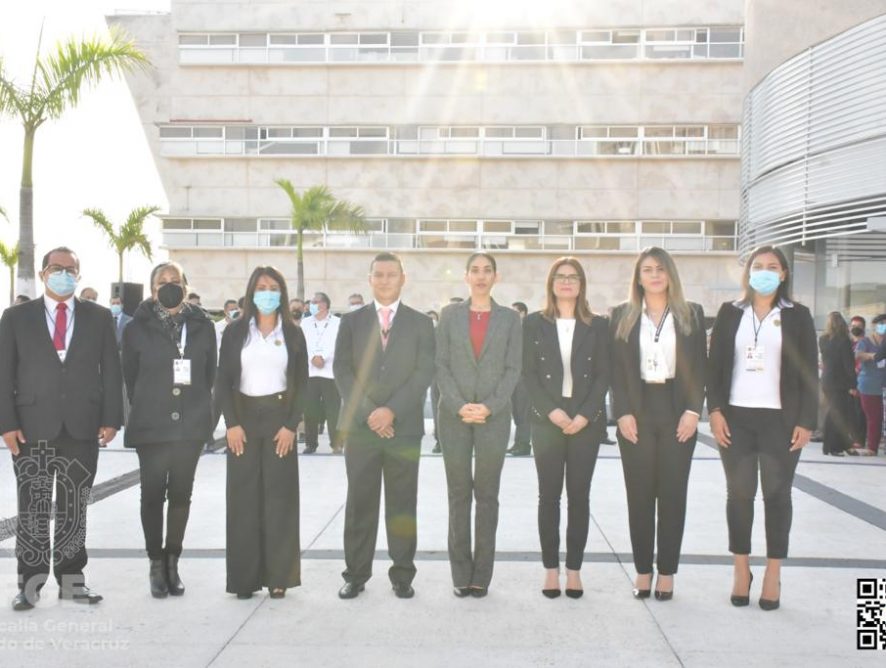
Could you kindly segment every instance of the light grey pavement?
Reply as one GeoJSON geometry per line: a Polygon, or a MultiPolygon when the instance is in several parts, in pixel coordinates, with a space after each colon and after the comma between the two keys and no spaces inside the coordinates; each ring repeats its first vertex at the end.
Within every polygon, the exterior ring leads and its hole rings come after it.
{"type": "MultiPolygon", "coordinates": [[[[344,458],[331,455],[324,440],[317,455],[300,457],[303,586],[277,601],[262,594],[243,602],[224,592],[225,455],[205,454],[200,461],[181,570],[188,592],[181,599],[151,599],[138,510],[138,483],[105,496],[90,506],[88,583],[106,598],[92,608],[57,602],[54,583],[48,584],[36,610],[15,614],[8,603],[16,592],[13,538],[0,542],[0,666],[321,666],[780,666],[884,666],[886,651],[856,651],[856,578],[886,576],[886,458],[824,458],[820,444],[811,443],[801,459],[795,489],[791,557],[783,572],[782,609],[768,613],[756,607],[763,561],[757,561],[751,607],[739,609],[730,606],[731,560],[726,550],[724,475],[715,449],[699,442],[692,469],[683,560],[671,603],[631,599],[633,577],[622,474],[617,447],[602,446],[591,494],[592,522],[583,577],[586,593],[581,600],[543,598],[540,593],[542,576],[536,527],[536,477],[532,458],[508,458],[503,475],[496,573],[487,599],[457,599],[452,595],[446,552],[446,489],[442,457],[430,454],[433,439],[425,437],[420,471],[418,572],[414,600],[395,599],[387,580],[384,530],[380,531],[375,575],[359,599],[341,602],[335,595],[341,583],[343,512],[346,491],[344,458]]],[[[100,456],[98,484],[136,470],[138,458],[115,443],[100,456]]],[[[10,458],[0,455],[0,519],[15,515],[14,482],[10,458]]],[[[758,499],[753,549],[763,554],[763,507],[758,499]]]]}

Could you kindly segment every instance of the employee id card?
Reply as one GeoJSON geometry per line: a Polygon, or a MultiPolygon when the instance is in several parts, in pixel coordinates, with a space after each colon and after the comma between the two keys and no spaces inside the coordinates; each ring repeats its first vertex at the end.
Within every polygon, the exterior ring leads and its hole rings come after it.
{"type": "Polygon", "coordinates": [[[177,358],[173,360],[173,381],[174,385],[191,385],[191,359],[186,359],[177,358]]]}
{"type": "Polygon", "coordinates": [[[751,372],[761,372],[765,370],[765,347],[762,346],[746,345],[745,360],[745,370],[751,372]]]}
{"type": "Polygon", "coordinates": [[[665,383],[667,379],[667,364],[663,350],[661,345],[656,344],[651,347],[644,360],[644,379],[646,383],[665,383]]]}

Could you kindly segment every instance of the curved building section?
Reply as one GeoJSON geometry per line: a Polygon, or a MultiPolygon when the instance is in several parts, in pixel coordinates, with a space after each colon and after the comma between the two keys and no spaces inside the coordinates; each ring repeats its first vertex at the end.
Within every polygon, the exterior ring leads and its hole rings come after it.
{"type": "MultiPolygon", "coordinates": [[[[749,93],[744,104],[739,250],[742,255],[761,244],[799,244],[883,231],[886,220],[886,103],[886,15],[881,15],[802,52],[770,72],[749,93]]],[[[872,237],[871,253],[883,251],[872,237]]]]}

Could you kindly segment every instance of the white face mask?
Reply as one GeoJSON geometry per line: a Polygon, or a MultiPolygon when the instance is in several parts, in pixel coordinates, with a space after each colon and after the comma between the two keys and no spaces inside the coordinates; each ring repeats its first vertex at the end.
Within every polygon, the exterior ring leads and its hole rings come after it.
{"type": "Polygon", "coordinates": [[[351,304],[350,303],[349,308],[350,311],[354,311],[358,310],[363,307],[363,304],[351,304]]]}

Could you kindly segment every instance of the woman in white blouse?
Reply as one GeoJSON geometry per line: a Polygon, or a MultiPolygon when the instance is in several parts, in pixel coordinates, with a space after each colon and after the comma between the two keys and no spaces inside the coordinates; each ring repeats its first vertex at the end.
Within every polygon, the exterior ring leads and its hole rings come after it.
{"type": "Polygon", "coordinates": [[[216,387],[216,399],[225,417],[228,444],[227,477],[227,591],[244,600],[263,587],[268,587],[271,598],[282,598],[287,588],[300,585],[298,454],[293,450],[297,426],[301,418],[307,377],[307,355],[304,335],[290,316],[285,279],[274,267],[257,267],[248,281],[243,315],[228,326],[223,334],[216,387]]]}
{"type": "Polygon", "coordinates": [[[711,430],[719,446],[727,481],[727,520],[729,531],[729,550],[734,554],[734,579],[731,601],[734,606],[748,606],[752,579],[749,560],[758,471],[764,499],[767,561],[759,604],[765,611],[779,608],[781,591],[780,574],[782,560],[787,556],[792,514],[791,487],[801,450],[808,442],[817,421],[818,393],[818,354],[814,325],[809,309],[790,300],[790,268],[782,251],[769,245],[753,251],[746,262],[742,280],[744,292],[740,300],[722,304],[712,331],[707,377],[707,391],[711,430]]]}
{"type": "Polygon", "coordinates": [[[653,247],[644,250],[636,261],[627,301],[614,309],[611,322],[613,361],[612,387],[613,412],[618,424],[617,434],[627,494],[630,533],[637,576],[633,593],[636,599],[651,596],[654,547],[658,536],[656,600],[666,601],[673,597],[673,577],[678,567],[685,518],[688,480],[696,439],[696,430],[704,399],[704,380],[706,356],[706,338],[702,306],[685,301],[677,268],[670,255],[663,249],[653,247]]]}

